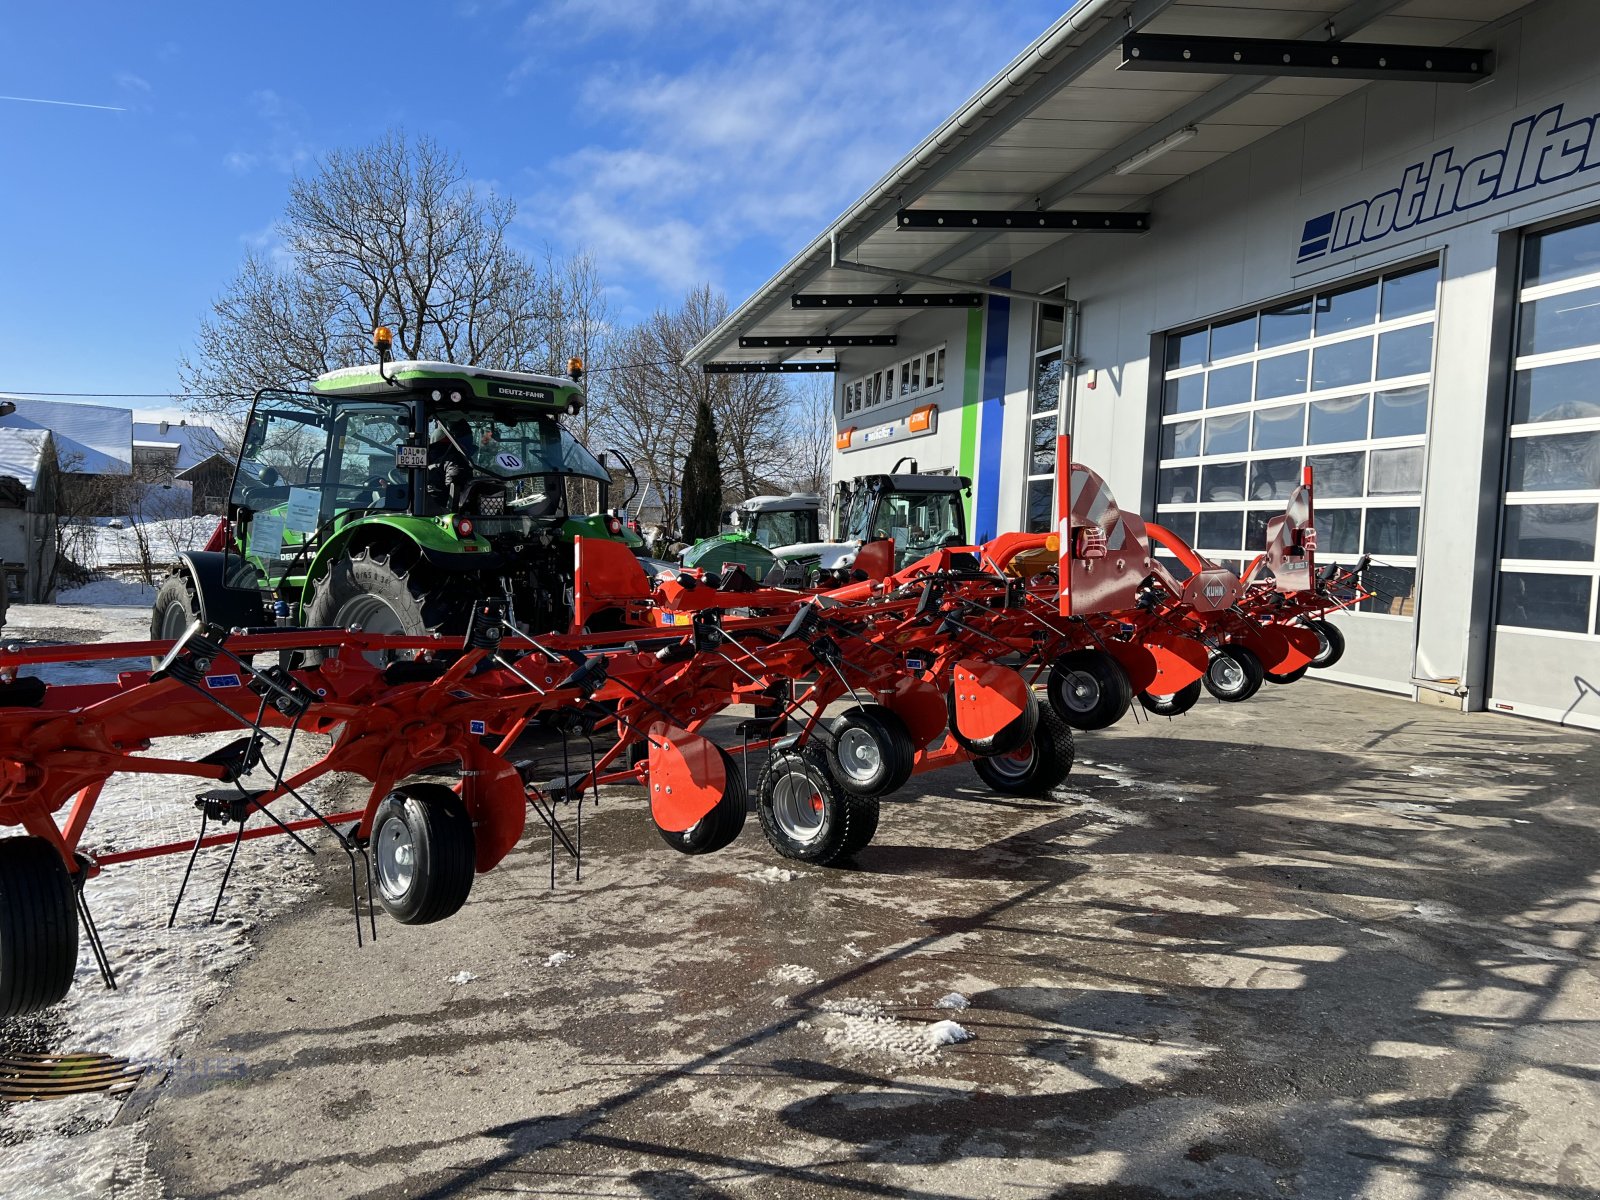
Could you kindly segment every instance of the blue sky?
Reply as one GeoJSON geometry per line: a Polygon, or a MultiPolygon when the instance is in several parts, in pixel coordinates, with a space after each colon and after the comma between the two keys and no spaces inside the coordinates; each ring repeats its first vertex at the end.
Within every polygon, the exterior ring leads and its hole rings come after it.
{"type": "Polygon", "coordinates": [[[292,173],[312,170],[320,152],[370,142],[390,126],[431,135],[460,155],[469,174],[519,202],[518,237],[525,248],[589,249],[597,256],[618,319],[635,319],[707,279],[738,302],[1069,6],[1065,1],[893,0],[466,0],[378,5],[287,3],[264,5],[10,4],[0,14],[0,95],[0,125],[0,391],[162,392],[177,388],[174,367],[210,301],[228,282],[249,245],[270,246],[292,173]]]}

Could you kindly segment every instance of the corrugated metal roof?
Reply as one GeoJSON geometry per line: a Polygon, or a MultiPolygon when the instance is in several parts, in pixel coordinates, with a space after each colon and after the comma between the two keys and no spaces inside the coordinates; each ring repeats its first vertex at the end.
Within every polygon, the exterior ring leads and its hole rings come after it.
{"type": "Polygon", "coordinates": [[[771,361],[773,351],[737,347],[741,335],[817,335],[824,332],[889,333],[905,318],[901,309],[791,309],[791,294],[893,292],[895,281],[829,268],[830,238],[837,236],[841,256],[880,266],[981,282],[1063,238],[1085,234],[899,230],[894,219],[898,207],[1005,210],[1064,209],[1143,210],[1165,188],[1368,84],[1361,80],[1119,71],[1121,38],[1130,32],[1326,41],[1330,25],[1342,41],[1430,45],[1465,43],[1530,0],[1085,0],[1034,43],[691,351],[689,361],[771,361]],[[1116,168],[1155,143],[1192,125],[1196,136],[1137,170],[1116,174],[1116,168]]]}
{"type": "Polygon", "coordinates": [[[131,475],[132,413],[129,409],[51,400],[7,397],[16,405],[16,413],[0,419],[0,428],[48,430],[53,434],[58,461],[64,470],[90,474],[131,475]]]}
{"type": "Polygon", "coordinates": [[[45,429],[17,427],[7,423],[0,419],[0,477],[8,476],[16,479],[29,491],[34,490],[50,443],[50,432],[45,429]]]}

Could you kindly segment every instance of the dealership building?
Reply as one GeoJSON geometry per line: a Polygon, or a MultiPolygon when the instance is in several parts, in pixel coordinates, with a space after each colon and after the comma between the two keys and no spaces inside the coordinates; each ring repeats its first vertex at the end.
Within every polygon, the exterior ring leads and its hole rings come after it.
{"type": "Polygon", "coordinates": [[[836,379],[836,480],[889,469],[901,456],[971,478],[970,534],[1051,527],[1057,431],[1071,434],[1072,457],[1101,471],[1121,504],[1156,519],[1219,563],[1248,563],[1305,465],[1314,468],[1319,562],[1371,559],[1372,598],[1339,618],[1349,649],[1330,677],[1435,703],[1600,727],[1600,558],[1600,7],[1587,0],[1232,0],[1082,0],[744,303],[690,354],[713,370],[828,370],[836,379]]]}

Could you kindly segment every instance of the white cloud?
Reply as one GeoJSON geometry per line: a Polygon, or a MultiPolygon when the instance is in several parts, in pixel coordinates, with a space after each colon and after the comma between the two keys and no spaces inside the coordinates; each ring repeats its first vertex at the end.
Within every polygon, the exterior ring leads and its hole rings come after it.
{"type": "Polygon", "coordinates": [[[314,155],[311,141],[304,132],[308,123],[302,110],[271,89],[262,89],[250,93],[246,103],[262,124],[262,135],[259,143],[245,148],[235,148],[224,156],[222,165],[235,174],[248,174],[263,166],[283,174],[292,174],[309,163],[314,155]]]}

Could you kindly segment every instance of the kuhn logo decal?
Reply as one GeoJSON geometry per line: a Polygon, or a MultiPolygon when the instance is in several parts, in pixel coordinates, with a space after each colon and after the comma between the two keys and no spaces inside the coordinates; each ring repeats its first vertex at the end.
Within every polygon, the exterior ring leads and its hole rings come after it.
{"type": "Polygon", "coordinates": [[[1597,115],[1578,116],[1564,122],[1563,105],[1559,104],[1513,122],[1501,147],[1460,163],[1456,146],[1435,151],[1428,159],[1406,166],[1397,186],[1305,221],[1296,262],[1302,264],[1366,244],[1548,184],[1600,167],[1600,137],[1596,136],[1597,115]]]}

